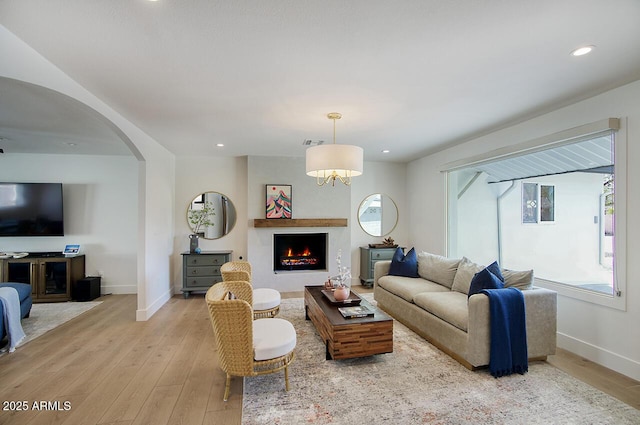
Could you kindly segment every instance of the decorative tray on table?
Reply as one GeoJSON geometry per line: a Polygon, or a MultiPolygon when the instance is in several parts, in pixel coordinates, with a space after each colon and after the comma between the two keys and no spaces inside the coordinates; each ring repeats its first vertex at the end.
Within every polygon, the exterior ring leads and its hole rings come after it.
{"type": "Polygon", "coordinates": [[[359,305],[362,300],[358,295],[351,291],[348,298],[344,301],[340,301],[336,300],[333,293],[334,291],[326,289],[320,290],[330,303],[330,304],[339,306],[354,305],[359,305]]]}

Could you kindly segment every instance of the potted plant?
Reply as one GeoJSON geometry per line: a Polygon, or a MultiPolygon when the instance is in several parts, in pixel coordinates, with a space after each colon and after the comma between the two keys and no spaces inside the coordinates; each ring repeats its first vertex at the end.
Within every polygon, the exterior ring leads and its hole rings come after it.
{"type": "Polygon", "coordinates": [[[188,220],[193,233],[189,235],[190,241],[190,252],[193,253],[199,251],[198,244],[198,240],[201,233],[204,236],[207,226],[214,226],[213,217],[215,214],[213,204],[207,201],[202,206],[202,208],[194,209],[190,209],[188,213],[188,220]]]}

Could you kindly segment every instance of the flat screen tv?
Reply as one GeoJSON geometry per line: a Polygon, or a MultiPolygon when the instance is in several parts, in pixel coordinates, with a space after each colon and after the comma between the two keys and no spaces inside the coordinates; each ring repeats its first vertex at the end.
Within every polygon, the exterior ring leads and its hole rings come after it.
{"type": "Polygon", "coordinates": [[[63,203],[62,183],[0,183],[0,237],[45,236],[64,236],[63,203]]]}

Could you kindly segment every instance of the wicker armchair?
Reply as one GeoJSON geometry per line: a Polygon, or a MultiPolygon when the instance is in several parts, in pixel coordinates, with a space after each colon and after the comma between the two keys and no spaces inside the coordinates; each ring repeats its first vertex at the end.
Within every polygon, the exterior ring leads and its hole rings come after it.
{"type": "MultiPolygon", "coordinates": [[[[274,289],[266,288],[258,288],[253,290],[253,302],[251,303],[254,313],[254,319],[263,318],[273,318],[279,313],[280,303],[280,293],[274,289]]],[[[222,265],[220,269],[223,281],[245,281],[251,283],[252,273],[251,263],[245,261],[230,261],[222,265]]]]}
{"type": "Polygon", "coordinates": [[[251,305],[252,288],[248,282],[238,281],[226,281],[214,285],[208,290],[205,298],[217,342],[220,367],[226,374],[224,401],[228,400],[232,375],[248,377],[272,373],[284,370],[285,382],[285,389],[289,391],[288,366],[293,361],[296,342],[296,333],[291,323],[283,319],[274,318],[254,320],[251,305]]]}
{"type": "Polygon", "coordinates": [[[252,271],[250,263],[247,261],[231,261],[223,264],[220,268],[221,275],[224,281],[244,281],[251,282],[251,273],[252,271]]]}

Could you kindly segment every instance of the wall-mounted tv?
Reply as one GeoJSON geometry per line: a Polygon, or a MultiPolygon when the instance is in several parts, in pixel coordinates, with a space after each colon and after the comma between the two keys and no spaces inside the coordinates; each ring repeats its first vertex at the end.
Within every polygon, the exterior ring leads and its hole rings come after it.
{"type": "Polygon", "coordinates": [[[64,236],[63,201],[62,183],[0,183],[0,237],[45,236],[64,236]]]}

